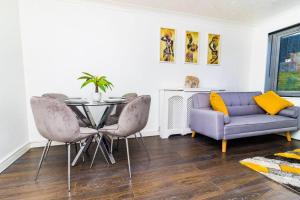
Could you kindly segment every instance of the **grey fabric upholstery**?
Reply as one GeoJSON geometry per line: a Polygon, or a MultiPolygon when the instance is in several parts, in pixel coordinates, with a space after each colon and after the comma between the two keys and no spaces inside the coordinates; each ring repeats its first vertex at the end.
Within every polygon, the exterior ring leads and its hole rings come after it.
{"type": "Polygon", "coordinates": [[[280,111],[278,114],[279,115],[289,117],[294,118],[296,119],[299,115],[299,107],[293,106],[294,107],[289,107],[280,111]]]}
{"type": "Polygon", "coordinates": [[[192,96],[192,107],[195,109],[207,109],[211,110],[211,108],[209,96],[210,93],[199,93],[192,96]]]}
{"type": "Polygon", "coordinates": [[[231,122],[231,120],[229,116],[225,116],[224,114],[224,123],[227,124],[231,122]]]}
{"type": "MultiPolygon", "coordinates": [[[[46,93],[41,96],[43,97],[47,97],[56,99],[61,102],[64,103],[69,97],[67,95],[60,93],[46,93]]],[[[85,127],[90,125],[90,121],[87,119],[82,119],[77,117],[78,121],[80,127],[85,127]]],[[[81,113],[77,107],[75,107],[71,108],[79,113],[81,113]]]]}
{"type": "Polygon", "coordinates": [[[219,140],[223,139],[224,133],[224,115],[222,112],[212,111],[214,110],[196,109],[191,109],[190,114],[190,125],[191,129],[197,132],[213,138],[217,140],[219,140]]]}
{"type": "Polygon", "coordinates": [[[222,139],[228,140],[240,138],[250,137],[257,136],[265,135],[270,134],[279,133],[283,133],[289,131],[296,131],[299,129],[296,127],[288,127],[290,128],[286,128],[272,129],[260,131],[248,132],[236,134],[227,135],[222,139]]]}
{"type": "MultiPolygon", "coordinates": [[[[210,103],[209,94],[210,93],[199,93],[192,96],[192,108],[195,109],[208,110],[212,110],[210,103]]],[[[230,123],[230,117],[228,116],[224,116],[222,112],[223,123],[226,124],[230,123]]],[[[191,120],[191,118],[189,119],[191,120]]],[[[191,121],[189,122],[191,123],[191,121]]]]}
{"type": "MultiPolygon", "coordinates": [[[[122,111],[126,104],[120,104],[118,105],[117,105],[115,114],[109,116],[106,121],[105,124],[106,125],[110,125],[117,124],[119,119],[119,117],[122,111]]],[[[130,102],[136,98],[137,98],[138,95],[135,93],[128,93],[122,96],[122,97],[126,99],[127,102],[130,102]]]]}
{"type": "MultiPolygon", "coordinates": [[[[139,133],[142,143],[147,153],[149,159],[150,159],[150,155],[146,148],[141,132],[141,131],[146,125],[148,120],[151,100],[151,97],[148,95],[143,95],[136,98],[127,104],[126,104],[121,113],[117,124],[106,126],[98,130],[104,135],[108,135],[117,137],[121,137],[125,139],[126,149],[127,154],[128,166],[129,177],[131,178],[131,172],[130,157],[128,141],[128,136],[133,135],[139,133]]],[[[97,152],[95,151],[94,158],[97,152]]],[[[93,160],[91,164],[93,164],[93,160]]]]}
{"type": "Polygon", "coordinates": [[[261,92],[223,92],[219,93],[225,103],[226,106],[228,110],[229,114],[230,117],[235,116],[249,115],[256,114],[265,114],[265,113],[255,102],[253,98],[255,96],[257,96],[261,94],[261,92]]]}
{"type": "Polygon", "coordinates": [[[45,138],[52,141],[64,142],[66,143],[78,141],[89,136],[97,133],[97,130],[88,128],[83,128],[85,129],[80,128],[75,114],[70,108],[60,101],[56,99],[47,97],[31,97],[31,105],[34,118],[36,126],[40,134],[45,138]]]}
{"type": "Polygon", "coordinates": [[[277,115],[273,116],[264,114],[256,114],[258,115],[253,115],[237,116],[231,117],[231,122],[224,127],[224,134],[226,139],[226,136],[232,134],[236,134],[248,132],[262,131],[267,130],[276,129],[293,127],[297,127],[297,123],[298,123],[296,119],[277,115]]]}
{"type": "Polygon", "coordinates": [[[46,93],[41,96],[43,97],[47,97],[56,99],[60,101],[61,102],[63,102],[68,99],[68,96],[64,94],[58,93],[46,93]]]}
{"type": "Polygon", "coordinates": [[[190,114],[190,128],[194,131],[218,140],[225,139],[231,139],[273,133],[277,133],[283,131],[291,131],[298,130],[300,127],[299,107],[292,107],[282,110],[279,114],[274,116],[268,115],[260,108],[256,104],[253,99],[253,97],[262,94],[259,92],[221,92],[220,94],[224,101],[228,109],[230,118],[230,122],[226,124],[223,113],[214,111],[211,109],[209,101],[209,93],[201,93],[193,95],[192,100],[192,104],[193,108],[190,114]]]}
{"type": "Polygon", "coordinates": [[[127,104],[125,106],[120,115],[119,120],[117,125],[107,126],[106,126],[99,130],[101,132],[111,135],[119,137],[126,137],[130,135],[134,134],[142,130],[146,125],[148,120],[149,114],[150,105],[151,101],[151,97],[148,95],[144,95],[136,98],[127,104]]]}
{"type": "MultiPolygon", "coordinates": [[[[50,97],[32,97],[30,101],[35,123],[38,130],[41,135],[48,140],[47,144],[44,148],[39,164],[35,180],[37,180],[43,161],[47,155],[52,141],[62,142],[66,143],[67,147],[68,157],[68,190],[70,193],[71,187],[71,178],[70,174],[71,156],[71,151],[70,149],[71,143],[75,143],[86,138],[91,136],[98,135],[98,131],[94,129],[82,127],[79,127],[79,124],[75,114],[61,99],[50,97]]],[[[84,149],[82,146],[80,151],[84,149]]]]}
{"type": "Polygon", "coordinates": [[[119,116],[114,115],[110,115],[110,117],[109,115],[106,121],[105,120],[105,125],[109,125],[107,126],[111,125],[119,123],[118,122],[119,116]]]}

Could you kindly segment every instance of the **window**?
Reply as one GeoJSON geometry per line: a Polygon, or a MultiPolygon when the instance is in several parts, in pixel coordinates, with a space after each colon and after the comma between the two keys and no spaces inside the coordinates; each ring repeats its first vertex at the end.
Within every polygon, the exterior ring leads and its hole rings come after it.
{"type": "Polygon", "coordinates": [[[284,96],[300,96],[300,24],[299,24],[269,34],[268,58],[266,75],[265,90],[272,90],[276,91],[279,95],[284,96]]]}

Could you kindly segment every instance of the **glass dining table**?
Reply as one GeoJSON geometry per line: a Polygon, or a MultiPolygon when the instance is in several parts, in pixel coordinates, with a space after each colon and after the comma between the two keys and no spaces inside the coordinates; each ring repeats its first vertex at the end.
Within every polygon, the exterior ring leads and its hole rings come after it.
{"type": "MultiPolygon", "coordinates": [[[[108,101],[102,102],[92,102],[77,98],[71,98],[66,100],[65,99],[66,106],[67,105],[72,109],[79,119],[89,127],[95,129],[99,130],[100,129],[104,126],[106,121],[111,114],[117,104],[123,104],[127,103],[126,100],[122,99],[116,100],[116,99],[108,101]],[[105,109],[98,123],[97,124],[94,117],[92,114],[90,108],[92,107],[105,107],[105,109]]],[[[101,144],[102,152],[106,160],[113,164],[115,163],[115,160],[112,154],[109,150],[109,143],[111,143],[107,137],[103,137],[101,144]]],[[[75,166],[78,160],[83,153],[87,152],[93,140],[93,136],[88,138],[87,138],[82,144],[73,161],[72,162],[72,166],[75,166]]]]}

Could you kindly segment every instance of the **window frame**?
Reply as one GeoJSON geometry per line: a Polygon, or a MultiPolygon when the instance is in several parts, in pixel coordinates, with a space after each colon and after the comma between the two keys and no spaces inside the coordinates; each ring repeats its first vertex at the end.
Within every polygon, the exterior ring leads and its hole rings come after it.
{"type": "Polygon", "coordinates": [[[267,59],[267,63],[265,81],[265,91],[272,90],[277,92],[280,96],[295,97],[300,97],[300,90],[298,91],[281,91],[277,90],[279,66],[280,40],[282,36],[283,37],[290,35],[299,33],[300,35],[300,23],[294,25],[268,34],[268,46],[267,59]]]}

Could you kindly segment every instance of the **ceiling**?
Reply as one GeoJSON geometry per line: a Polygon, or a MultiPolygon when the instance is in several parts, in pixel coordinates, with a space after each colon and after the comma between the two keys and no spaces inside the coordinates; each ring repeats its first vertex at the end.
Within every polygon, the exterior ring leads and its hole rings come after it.
{"type": "Polygon", "coordinates": [[[92,1],[96,1],[115,4],[136,6],[146,8],[156,9],[168,11],[173,11],[193,15],[203,16],[208,17],[241,22],[246,23],[256,23],[263,19],[267,18],[278,13],[286,10],[300,4],[300,0],[89,0],[92,1]]]}

